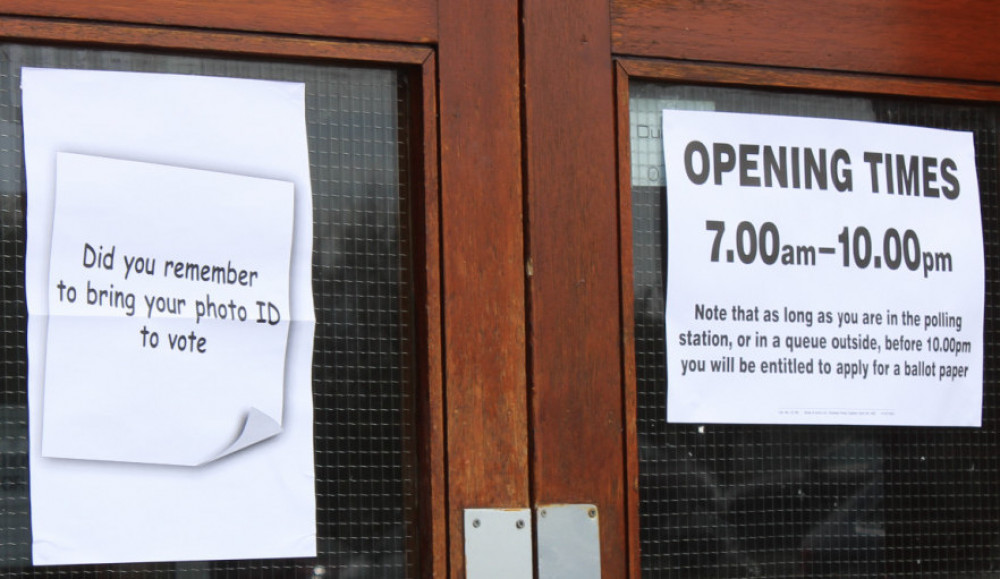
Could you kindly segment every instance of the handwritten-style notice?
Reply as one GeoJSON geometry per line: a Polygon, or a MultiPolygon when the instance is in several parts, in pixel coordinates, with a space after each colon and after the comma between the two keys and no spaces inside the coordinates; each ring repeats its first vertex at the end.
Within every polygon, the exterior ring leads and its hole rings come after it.
{"type": "Polygon", "coordinates": [[[62,153],[57,155],[55,207],[48,288],[49,318],[42,424],[42,455],[47,457],[103,460],[193,466],[209,462],[280,433],[284,368],[288,331],[289,273],[293,204],[292,183],[161,165],[62,153]]]}

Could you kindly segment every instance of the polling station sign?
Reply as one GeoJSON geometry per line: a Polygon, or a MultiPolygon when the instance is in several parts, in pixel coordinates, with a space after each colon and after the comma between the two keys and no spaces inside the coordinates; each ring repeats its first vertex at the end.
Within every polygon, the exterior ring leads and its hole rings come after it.
{"type": "Polygon", "coordinates": [[[667,419],[672,422],[715,423],[980,426],[982,410],[984,276],[983,236],[972,133],[865,122],[744,114],[669,110],[662,112],[667,214],[666,354],[667,358],[667,419]]]}
{"type": "Polygon", "coordinates": [[[305,122],[305,86],[299,83],[163,74],[27,68],[22,71],[27,199],[26,297],[28,309],[28,389],[32,564],[53,565],[316,556],[311,360],[315,322],[311,289],[312,205],[305,122]]]}

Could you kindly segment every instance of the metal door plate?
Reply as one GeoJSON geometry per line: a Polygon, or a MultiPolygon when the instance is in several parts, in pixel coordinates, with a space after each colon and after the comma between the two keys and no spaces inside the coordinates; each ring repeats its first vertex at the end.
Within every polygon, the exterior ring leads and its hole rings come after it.
{"type": "Polygon", "coordinates": [[[537,506],[537,530],[539,579],[601,579],[599,530],[599,516],[596,506],[585,504],[556,504],[537,506]]]}
{"type": "Polygon", "coordinates": [[[531,513],[529,509],[465,509],[464,514],[466,577],[470,579],[493,579],[532,578],[532,566],[531,513]]]}

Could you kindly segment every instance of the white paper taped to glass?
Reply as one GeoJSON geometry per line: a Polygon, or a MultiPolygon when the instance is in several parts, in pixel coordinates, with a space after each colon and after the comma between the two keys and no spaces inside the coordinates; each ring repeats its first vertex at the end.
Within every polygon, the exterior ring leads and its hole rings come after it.
{"type": "Polygon", "coordinates": [[[24,68],[22,78],[28,194],[26,273],[33,564],[57,564],[314,556],[316,551],[312,426],[311,363],[314,318],[311,285],[312,203],[305,125],[304,85],[297,83],[161,74],[24,68]]]}
{"type": "Polygon", "coordinates": [[[980,426],[982,418],[984,253],[974,145],[972,133],[866,122],[764,115],[664,110],[662,114],[666,173],[667,231],[666,337],[668,421],[681,422],[943,426],[980,426]]]}

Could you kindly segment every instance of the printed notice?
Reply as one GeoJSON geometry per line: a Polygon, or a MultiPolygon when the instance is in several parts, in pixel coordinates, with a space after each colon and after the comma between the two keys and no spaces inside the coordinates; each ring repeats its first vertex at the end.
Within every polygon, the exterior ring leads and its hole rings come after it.
{"type": "Polygon", "coordinates": [[[311,288],[312,204],[305,124],[305,86],[293,83],[182,75],[28,68],[21,70],[27,187],[26,299],[28,307],[28,389],[32,564],[56,565],[316,556],[311,363],[315,320],[311,288]]]}
{"type": "Polygon", "coordinates": [[[49,317],[42,424],[42,456],[192,466],[209,462],[278,434],[281,429],[285,358],[288,335],[289,270],[293,209],[293,184],[287,182],[72,154],[59,154],[49,280],[49,317]]]}
{"type": "Polygon", "coordinates": [[[983,361],[984,252],[972,133],[852,121],[670,110],[662,112],[667,184],[667,288],[666,292],[667,418],[673,422],[957,426],[981,426],[983,361]]]}

